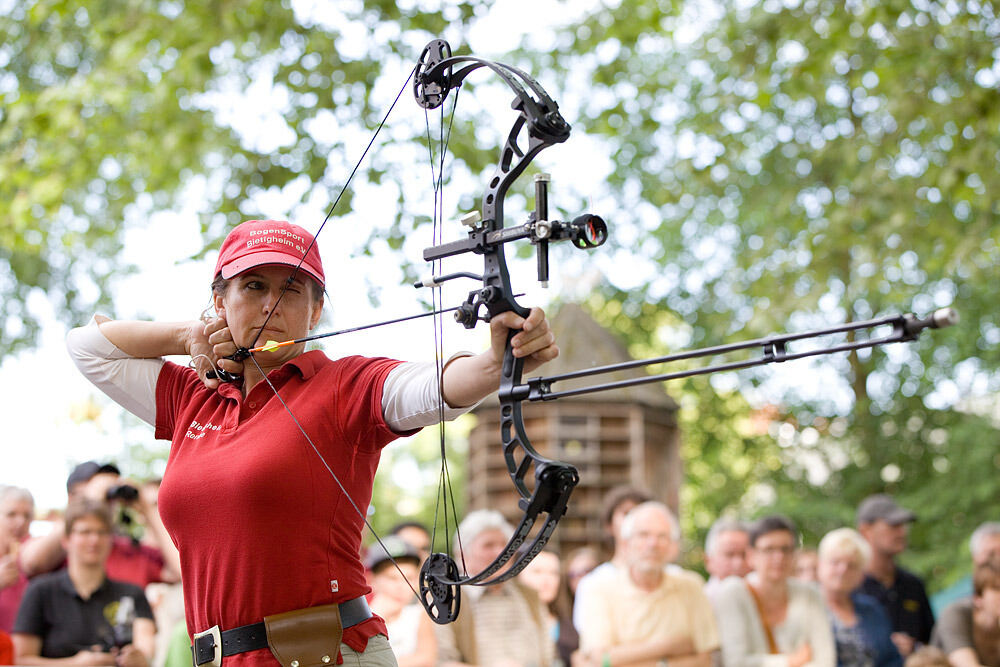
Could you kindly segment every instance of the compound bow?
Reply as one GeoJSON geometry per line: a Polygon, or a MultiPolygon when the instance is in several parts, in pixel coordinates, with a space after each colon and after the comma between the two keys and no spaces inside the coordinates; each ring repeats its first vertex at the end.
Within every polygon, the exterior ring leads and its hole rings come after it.
{"type": "MultiPolygon", "coordinates": [[[[773,335],[766,338],[572,372],[556,376],[522,379],[523,361],[513,356],[509,333],[502,365],[499,398],[501,417],[501,443],[507,468],[519,496],[523,515],[502,553],[480,572],[462,575],[454,559],[443,553],[432,553],[421,569],[418,597],[432,619],[441,625],[456,620],[460,609],[461,585],[494,585],[518,575],[545,546],[567,508],[569,497],[580,476],[574,466],[539,455],[525,433],[521,402],[554,399],[636,385],[884,345],[888,343],[915,340],[923,329],[947,326],[958,320],[953,310],[943,309],[924,319],[903,315],[852,323],[806,333],[773,335]],[[554,392],[556,382],[678,361],[707,357],[760,347],[762,356],[756,358],[617,381],[554,392]],[[886,325],[893,327],[889,335],[793,353],[788,351],[788,344],[832,334],[867,330],[886,325]],[[542,515],[546,516],[530,543],[524,546],[542,515]]],[[[427,247],[422,256],[430,262],[469,252],[484,256],[483,274],[455,273],[425,279],[416,286],[436,287],[448,280],[463,277],[483,282],[459,307],[434,311],[455,310],[455,319],[468,328],[509,310],[526,317],[529,311],[515,301],[503,247],[513,240],[527,239],[536,247],[538,280],[548,281],[548,243],[566,240],[578,248],[589,249],[602,245],[609,235],[603,219],[587,212],[571,221],[549,220],[546,175],[535,176],[535,210],[524,225],[505,228],[503,202],[509,188],[541,150],[567,140],[571,127],[559,113],[557,104],[531,76],[512,66],[471,56],[453,56],[448,42],[438,39],[426,45],[413,72],[412,87],[417,103],[426,110],[440,107],[451,91],[460,87],[468,75],[481,68],[491,69],[516,95],[511,107],[518,115],[500,152],[500,158],[483,198],[481,215],[469,215],[462,221],[471,228],[466,239],[427,247]]],[[[253,360],[253,351],[271,349],[277,342],[254,348],[256,341],[249,348],[241,348],[233,358],[253,360]]],[[[300,342],[334,334],[321,334],[289,342],[300,342]]],[[[336,475],[324,459],[324,464],[339,485],[336,475]]],[[[334,210],[332,206],[316,238],[334,210]]]]}
{"type": "MultiPolygon", "coordinates": [[[[508,337],[499,389],[501,444],[507,468],[520,499],[523,516],[501,554],[480,572],[460,576],[457,564],[448,554],[433,553],[420,570],[420,599],[432,619],[441,624],[455,620],[460,608],[460,586],[497,584],[517,575],[544,547],[566,509],[570,494],[580,478],[575,466],[541,456],[532,446],[524,429],[521,402],[547,400],[708,373],[738,369],[915,339],[924,328],[948,326],[958,320],[953,310],[944,309],[925,319],[904,315],[847,324],[808,333],[775,335],[762,339],[582,370],[548,378],[538,377],[522,382],[522,361],[513,357],[508,337]],[[562,391],[552,391],[556,382],[761,347],[759,358],[604,383],[562,391]],[[871,329],[891,324],[890,335],[791,353],[786,349],[789,343],[836,333],[871,329]],[[527,547],[523,547],[541,514],[546,518],[527,547]],[[527,483],[529,473],[533,473],[533,483],[527,483]]],[[[509,187],[541,150],[566,140],[571,128],[558,112],[558,106],[532,77],[515,67],[470,56],[452,56],[448,42],[435,39],[424,49],[414,74],[414,96],[423,108],[435,108],[474,71],[487,66],[503,80],[516,95],[511,107],[519,113],[500,153],[500,160],[483,198],[482,215],[463,218],[471,228],[467,239],[429,247],[422,254],[428,262],[471,251],[484,258],[483,287],[472,292],[454,315],[467,329],[508,309],[527,316],[527,309],[517,304],[510,283],[504,252],[505,243],[526,238],[536,247],[539,282],[548,280],[548,242],[566,240],[583,249],[601,246],[607,238],[607,224],[598,216],[586,213],[569,222],[548,219],[547,176],[535,176],[535,210],[526,224],[511,228],[504,227],[503,201],[509,187]],[[518,143],[525,135],[527,143],[523,150],[518,143]]],[[[417,284],[429,286],[470,274],[450,274],[417,284]]]]}

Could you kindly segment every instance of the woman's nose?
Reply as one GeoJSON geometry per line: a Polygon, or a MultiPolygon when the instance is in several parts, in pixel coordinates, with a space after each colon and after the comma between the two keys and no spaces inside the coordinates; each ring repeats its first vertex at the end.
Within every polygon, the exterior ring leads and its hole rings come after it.
{"type": "Polygon", "coordinates": [[[272,290],[268,292],[263,304],[264,311],[267,313],[271,313],[279,302],[280,292],[272,290]]]}

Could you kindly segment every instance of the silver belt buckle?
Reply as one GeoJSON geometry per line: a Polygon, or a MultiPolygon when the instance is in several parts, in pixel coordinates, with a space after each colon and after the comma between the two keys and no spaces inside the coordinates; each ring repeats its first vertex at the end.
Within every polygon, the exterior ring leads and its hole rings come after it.
{"type": "Polygon", "coordinates": [[[194,634],[193,638],[194,654],[194,661],[195,667],[200,667],[203,665],[212,665],[212,667],[221,667],[222,659],[222,645],[221,634],[218,624],[207,630],[194,634]],[[207,636],[211,636],[213,640],[213,647],[214,653],[213,658],[210,662],[198,663],[198,639],[207,636]]]}

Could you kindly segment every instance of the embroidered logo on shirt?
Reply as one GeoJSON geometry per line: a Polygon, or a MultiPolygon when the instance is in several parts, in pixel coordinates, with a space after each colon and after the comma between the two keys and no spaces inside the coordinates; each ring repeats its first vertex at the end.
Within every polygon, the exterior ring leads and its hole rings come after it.
{"type": "Polygon", "coordinates": [[[185,435],[185,437],[192,439],[199,439],[205,437],[205,432],[209,430],[216,431],[221,429],[221,426],[211,424],[210,422],[206,424],[201,424],[195,420],[193,420],[190,425],[185,435]]]}
{"type": "Polygon", "coordinates": [[[330,580],[330,586],[331,592],[335,593],[339,592],[339,584],[338,580],[330,580]]]}

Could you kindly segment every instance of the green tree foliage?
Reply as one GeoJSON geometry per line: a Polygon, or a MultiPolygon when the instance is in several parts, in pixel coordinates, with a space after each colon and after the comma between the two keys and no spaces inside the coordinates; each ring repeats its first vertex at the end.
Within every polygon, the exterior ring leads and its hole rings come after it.
{"type": "MultiPolygon", "coordinates": [[[[353,137],[367,135],[385,112],[382,99],[372,99],[372,90],[388,70],[397,89],[423,45],[446,28],[459,32],[475,12],[478,1],[429,9],[390,2],[341,3],[319,16],[295,13],[287,0],[182,2],[30,0],[4,3],[0,15],[0,276],[0,356],[33,344],[38,332],[38,314],[29,299],[46,296],[65,322],[78,322],[109,296],[111,280],[129,270],[115,261],[128,225],[141,225],[152,212],[178,206],[192,182],[203,183],[202,224],[208,239],[220,239],[230,224],[259,215],[253,198],[265,192],[299,183],[302,202],[309,201],[315,184],[323,195],[342,183],[357,156],[343,149],[353,137]],[[248,136],[234,126],[239,115],[272,113],[271,109],[254,109],[245,94],[255,85],[278,108],[267,137],[248,136]]],[[[374,162],[365,175],[372,181],[407,168],[374,162]]],[[[423,126],[400,130],[392,137],[402,143],[425,132],[423,126]]],[[[351,211],[349,196],[337,213],[351,211]]]]}
{"type": "MultiPolygon", "coordinates": [[[[963,566],[954,548],[991,509],[977,498],[997,491],[996,431],[988,422],[954,411],[964,397],[1000,388],[1000,333],[993,296],[1000,263],[1000,208],[993,193],[1000,187],[1000,66],[995,55],[1000,22],[991,3],[830,1],[719,3],[714,14],[701,3],[671,5],[625,0],[592,16],[566,39],[572,52],[589,54],[570,63],[593,74],[595,88],[583,110],[590,131],[604,133],[615,148],[612,184],[649,231],[640,247],[661,268],[644,290],[610,293],[630,317],[647,319],[637,330],[652,331],[663,307],[684,322],[689,344],[711,344],[911,310],[921,315],[951,303],[962,313],[962,326],[922,337],[916,344],[802,364],[792,386],[765,381],[772,371],[742,374],[743,387],[761,400],[780,402],[786,427],[778,441],[784,465],[770,479],[779,507],[801,519],[812,536],[853,518],[853,508],[864,495],[887,488],[927,517],[953,516],[932,528],[919,526],[915,536],[925,573],[932,563],[963,566]]],[[[721,409],[715,395],[704,393],[698,411],[706,420],[721,409]]]]}
{"type": "MultiPolygon", "coordinates": [[[[748,517],[760,507],[760,493],[770,496],[767,485],[781,470],[784,462],[780,450],[767,432],[767,419],[754,411],[739,391],[713,387],[710,376],[702,375],[671,382],[666,390],[680,405],[679,418],[685,481],[681,494],[682,513],[680,519],[687,544],[682,557],[685,566],[697,568],[702,566],[701,552],[706,532],[723,511],[736,518],[748,517]]],[[[636,359],[656,357],[670,353],[670,344],[651,333],[684,329],[683,325],[672,312],[652,303],[641,304],[639,312],[624,309],[621,301],[607,299],[598,293],[589,300],[588,309],[598,322],[629,340],[629,354],[636,359]]],[[[670,371],[698,367],[699,362],[671,365],[670,371]]]]}
{"type": "MultiPolygon", "coordinates": [[[[685,494],[689,526],[701,532],[718,512],[783,509],[802,521],[811,537],[851,519],[853,505],[869,492],[889,489],[929,520],[915,528],[922,572],[955,564],[955,547],[990,510],[997,488],[996,429],[955,409],[964,397],[1000,389],[1000,336],[993,289],[999,276],[1000,106],[996,47],[1000,24],[992,3],[927,0],[766,0],[760,3],[617,0],[557,34],[529,72],[568,72],[587,89],[569,119],[578,131],[603,138],[611,166],[609,182],[625,219],[619,257],[655,268],[639,290],[609,269],[611,286],[594,301],[597,313],[631,340],[637,356],[908,310],[922,314],[953,303],[964,317],[961,327],[924,336],[917,344],[799,364],[795,383],[776,382],[772,371],[688,380],[680,390],[690,485],[685,494]],[[746,397],[780,405],[770,431],[764,434],[746,397]]],[[[47,297],[66,321],[77,322],[109,293],[124,232],[158,210],[176,207],[198,183],[202,229],[211,241],[237,220],[258,216],[255,201],[263,194],[295,192],[303,206],[330,200],[354,163],[357,139],[375,126],[422,46],[434,36],[460,37],[486,0],[442,7],[392,2],[339,3],[322,17],[296,11],[287,0],[230,2],[7,0],[0,17],[0,356],[33,343],[39,326],[32,299],[47,297]],[[254,111],[252,89],[276,105],[268,136],[251,136],[238,126],[237,115],[254,111]]],[[[361,175],[399,200],[419,155],[413,145],[424,126],[396,127],[384,140],[399,151],[374,156],[361,175]]],[[[470,174],[482,174],[504,129],[460,121],[452,127],[451,152],[470,174]]],[[[421,218],[400,208],[397,218],[372,237],[396,248],[421,218]]],[[[350,193],[337,214],[351,211],[350,193]]]]}

